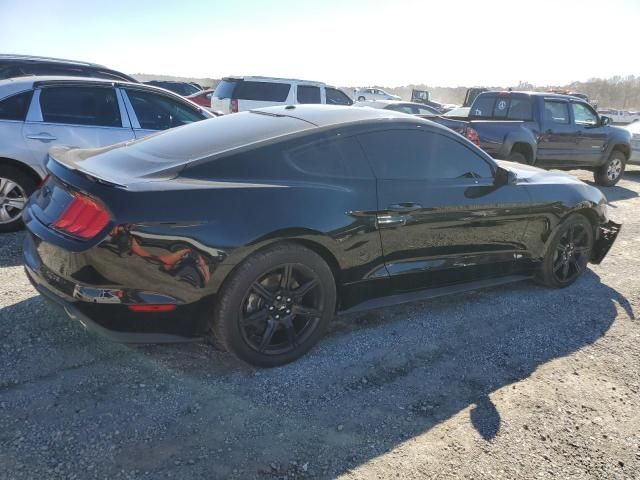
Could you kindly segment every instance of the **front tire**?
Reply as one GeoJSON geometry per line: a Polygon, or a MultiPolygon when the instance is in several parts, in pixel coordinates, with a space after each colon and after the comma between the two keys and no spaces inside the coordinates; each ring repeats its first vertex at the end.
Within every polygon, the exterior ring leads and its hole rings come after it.
{"type": "Polygon", "coordinates": [[[37,185],[31,176],[20,170],[8,165],[0,165],[0,231],[1,233],[19,230],[23,227],[22,217],[22,213],[29,197],[36,189],[37,185]]]}
{"type": "Polygon", "coordinates": [[[626,158],[622,152],[618,151],[613,151],[605,164],[594,171],[594,179],[597,184],[603,186],[614,186],[621,178],[624,172],[626,164],[626,158]]]}
{"type": "Polygon", "coordinates": [[[358,101],[362,102],[366,100],[364,96],[359,96],[358,99],[358,101]]]}
{"type": "Polygon", "coordinates": [[[324,260],[314,252],[297,244],[280,244],[256,253],[247,258],[232,274],[221,290],[214,313],[212,329],[217,343],[240,359],[254,366],[273,367],[292,362],[307,352],[322,337],[334,315],[336,302],[335,281],[331,270],[324,260]]]}
{"type": "Polygon", "coordinates": [[[572,214],[558,227],[549,240],[546,252],[537,274],[537,281],[551,288],[564,288],[575,282],[586,269],[590,258],[594,242],[594,236],[593,227],[586,217],[580,214],[572,214]]]}

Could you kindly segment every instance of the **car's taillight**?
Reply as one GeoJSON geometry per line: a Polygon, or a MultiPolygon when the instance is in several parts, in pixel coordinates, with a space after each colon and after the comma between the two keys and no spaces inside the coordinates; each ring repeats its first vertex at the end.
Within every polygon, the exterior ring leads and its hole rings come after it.
{"type": "Polygon", "coordinates": [[[230,102],[230,112],[233,113],[237,113],[238,111],[238,99],[231,99],[230,102]]]}
{"type": "Polygon", "coordinates": [[[75,193],[71,202],[56,221],[52,225],[53,228],[60,231],[82,239],[88,240],[94,237],[104,229],[110,220],[108,212],[100,204],[86,196],[75,193]]]}
{"type": "Polygon", "coordinates": [[[480,146],[480,139],[478,134],[476,130],[470,127],[467,127],[465,131],[465,137],[470,141],[475,144],[475,145],[480,146]]]}

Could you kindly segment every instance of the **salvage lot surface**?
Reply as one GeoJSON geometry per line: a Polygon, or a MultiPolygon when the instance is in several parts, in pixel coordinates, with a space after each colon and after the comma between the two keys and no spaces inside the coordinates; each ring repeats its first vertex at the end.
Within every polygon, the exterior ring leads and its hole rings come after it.
{"type": "MultiPolygon", "coordinates": [[[[332,478],[342,476],[349,479],[392,478],[640,478],[640,320],[636,319],[640,305],[640,169],[634,167],[616,187],[604,189],[611,203],[610,216],[625,225],[608,258],[566,290],[549,290],[529,282],[340,318],[317,348],[294,364],[272,370],[254,370],[205,345],[153,346],[134,347],[112,344],[88,334],[58,311],[52,311],[29,285],[20,265],[20,233],[0,236],[0,479],[27,478],[332,478]]],[[[591,181],[589,173],[577,171],[578,177],[591,181]]]]}

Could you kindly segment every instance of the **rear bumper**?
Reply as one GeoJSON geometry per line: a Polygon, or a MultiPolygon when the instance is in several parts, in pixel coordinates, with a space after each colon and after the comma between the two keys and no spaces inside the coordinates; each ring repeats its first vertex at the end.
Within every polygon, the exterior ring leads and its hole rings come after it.
{"type": "Polygon", "coordinates": [[[71,303],[57,293],[47,288],[33,270],[25,267],[27,276],[34,287],[49,303],[58,308],[61,308],[68,317],[77,322],[88,331],[114,342],[134,344],[165,343],[181,343],[202,341],[201,337],[186,337],[177,335],[162,333],[137,332],[119,331],[109,329],[98,323],[82,312],[71,303]]]}
{"type": "Polygon", "coordinates": [[[616,239],[621,228],[621,224],[616,223],[612,221],[610,221],[602,225],[600,225],[597,237],[594,245],[591,259],[591,263],[598,264],[602,262],[602,261],[608,253],[611,247],[616,239]]]}

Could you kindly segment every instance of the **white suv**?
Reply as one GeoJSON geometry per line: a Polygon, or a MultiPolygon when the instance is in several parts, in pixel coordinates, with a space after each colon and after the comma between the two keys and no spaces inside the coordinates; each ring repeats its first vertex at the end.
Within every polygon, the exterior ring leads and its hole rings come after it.
{"type": "Polygon", "coordinates": [[[290,79],[262,77],[253,77],[228,77],[221,80],[216,87],[211,100],[211,109],[225,114],[249,110],[263,107],[298,104],[313,104],[352,105],[353,101],[343,92],[338,89],[319,82],[290,79]]]}
{"type": "Polygon", "coordinates": [[[50,147],[61,144],[85,148],[100,147],[145,136],[158,131],[213,117],[211,113],[178,95],[159,88],[134,83],[79,77],[38,77],[31,76],[0,80],[0,232],[13,231],[21,226],[21,213],[28,197],[35,189],[46,173],[45,167],[50,147]]]}
{"type": "Polygon", "coordinates": [[[401,97],[387,93],[386,91],[376,88],[361,88],[355,90],[355,94],[354,97],[359,101],[391,100],[401,100],[401,97]]]}

